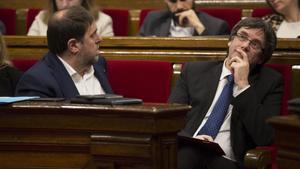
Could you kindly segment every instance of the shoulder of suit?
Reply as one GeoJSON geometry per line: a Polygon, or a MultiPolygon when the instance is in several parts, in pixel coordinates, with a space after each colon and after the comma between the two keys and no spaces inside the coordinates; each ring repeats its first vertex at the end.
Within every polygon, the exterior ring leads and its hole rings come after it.
{"type": "Polygon", "coordinates": [[[211,23],[215,23],[214,24],[219,22],[220,23],[227,22],[223,20],[219,18],[218,18],[206,13],[201,11],[202,12],[199,12],[197,13],[200,18],[204,18],[209,21],[214,21],[211,23]]]}
{"type": "Polygon", "coordinates": [[[196,62],[188,62],[184,65],[185,69],[185,70],[190,71],[196,70],[195,71],[207,70],[220,66],[222,66],[223,62],[224,61],[200,61],[196,62]]]}
{"type": "Polygon", "coordinates": [[[166,17],[170,16],[170,12],[167,10],[153,10],[155,11],[150,11],[147,16],[148,18],[148,16],[155,17],[166,17]]]}

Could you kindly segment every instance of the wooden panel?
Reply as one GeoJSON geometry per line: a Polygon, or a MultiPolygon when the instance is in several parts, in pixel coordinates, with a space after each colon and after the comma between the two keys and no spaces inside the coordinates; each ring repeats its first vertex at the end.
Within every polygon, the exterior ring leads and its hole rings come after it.
{"type": "MultiPolygon", "coordinates": [[[[153,60],[157,60],[168,61],[176,63],[180,63],[189,61],[204,60],[222,60],[226,56],[228,37],[211,37],[174,38],[134,37],[118,37],[104,38],[103,42],[100,44],[101,54],[109,60],[112,59],[126,60],[130,59],[153,60]]],[[[10,36],[4,36],[8,46],[8,49],[11,59],[39,59],[48,51],[47,46],[47,42],[45,37],[10,36]]],[[[277,48],[273,55],[270,63],[282,63],[294,65],[300,64],[300,39],[279,39],[277,48]]]]}
{"type": "Polygon", "coordinates": [[[269,120],[269,121],[275,129],[276,134],[275,141],[276,144],[278,148],[278,167],[281,169],[300,168],[300,146],[299,144],[300,140],[300,136],[299,132],[300,128],[300,120],[299,115],[290,115],[288,116],[274,117],[269,120]],[[291,138],[292,139],[287,139],[287,138],[291,138]]]}
{"type": "Polygon", "coordinates": [[[64,103],[36,102],[23,102],[0,107],[0,168],[11,169],[79,169],[88,166],[83,169],[102,168],[109,168],[128,169],[128,166],[137,169],[145,168],[168,169],[173,169],[176,164],[176,133],[184,126],[184,117],[190,106],[174,104],[151,104],[124,106],[115,106],[87,105],[64,103]],[[165,165],[166,161],[173,164],[165,165]]]}

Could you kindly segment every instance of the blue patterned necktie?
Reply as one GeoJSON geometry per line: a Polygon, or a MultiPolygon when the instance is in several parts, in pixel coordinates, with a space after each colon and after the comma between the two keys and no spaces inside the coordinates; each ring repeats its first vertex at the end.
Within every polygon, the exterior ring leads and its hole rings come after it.
{"type": "Polygon", "coordinates": [[[228,75],[227,78],[227,82],[222,91],[208,119],[197,135],[203,135],[203,134],[211,136],[214,140],[217,135],[227,113],[230,102],[232,96],[233,86],[233,77],[232,75],[228,75]]]}

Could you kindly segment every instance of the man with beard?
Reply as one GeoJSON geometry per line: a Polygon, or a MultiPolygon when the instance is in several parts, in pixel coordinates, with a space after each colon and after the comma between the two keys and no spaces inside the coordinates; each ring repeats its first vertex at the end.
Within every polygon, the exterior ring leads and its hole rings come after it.
{"type": "Polygon", "coordinates": [[[169,99],[170,103],[182,103],[191,105],[192,109],[187,115],[186,120],[186,124],[180,134],[189,136],[194,138],[218,143],[225,153],[224,156],[217,155],[209,151],[206,151],[196,145],[179,140],[178,155],[178,169],[218,169],[222,168],[231,169],[236,169],[243,168],[243,163],[245,152],[258,146],[263,146],[271,144],[273,140],[274,132],[271,126],[266,123],[266,119],[279,114],[280,110],[281,100],[283,93],[283,80],[281,74],[269,68],[263,66],[271,57],[276,45],[276,36],[270,25],[262,20],[257,18],[247,18],[238,22],[231,32],[228,44],[228,54],[224,61],[207,61],[186,63],[179,79],[169,99]]]}
{"type": "Polygon", "coordinates": [[[186,37],[204,35],[224,35],[229,34],[229,28],[227,23],[222,20],[209,15],[203,12],[199,12],[195,11],[195,4],[194,0],[164,0],[168,7],[168,10],[150,12],[146,17],[142,26],[140,30],[140,36],[144,36],[177,37],[186,37]]]}
{"type": "Polygon", "coordinates": [[[71,98],[77,95],[90,95],[112,93],[112,90],[110,86],[105,73],[106,63],[104,58],[100,57],[99,44],[102,40],[97,33],[96,25],[92,15],[82,7],[78,6],[74,6],[57,12],[51,17],[48,23],[47,37],[49,52],[37,63],[23,75],[18,84],[16,90],[16,95],[21,96],[59,97],[62,98],[71,98]]]}

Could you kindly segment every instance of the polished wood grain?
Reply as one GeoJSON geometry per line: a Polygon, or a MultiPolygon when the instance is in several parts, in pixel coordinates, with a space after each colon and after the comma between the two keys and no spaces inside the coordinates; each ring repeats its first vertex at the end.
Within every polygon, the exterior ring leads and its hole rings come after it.
{"type": "Polygon", "coordinates": [[[176,165],[176,133],[184,126],[184,117],[186,113],[190,108],[189,106],[174,104],[149,104],[126,106],[113,106],[77,104],[73,104],[65,102],[23,102],[0,107],[0,168],[13,169],[35,168],[36,169],[57,169],[84,168],[89,161],[93,161],[93,166],[98,166],[104,168],[119,169],[138,168],[173,169],[176,165]],[[166,162],[173,164],[165,166],[166,162]]]}

